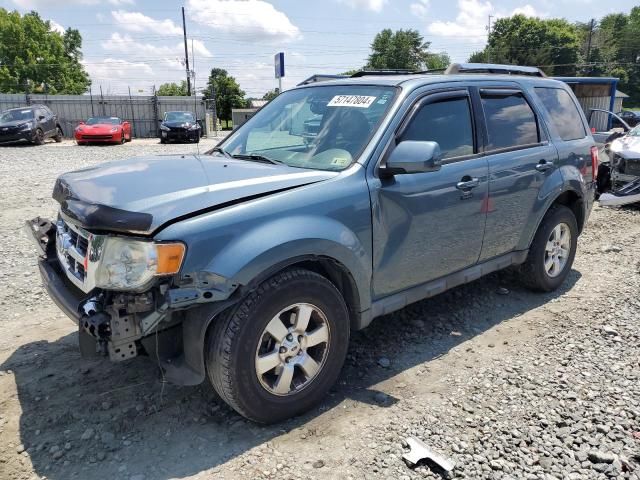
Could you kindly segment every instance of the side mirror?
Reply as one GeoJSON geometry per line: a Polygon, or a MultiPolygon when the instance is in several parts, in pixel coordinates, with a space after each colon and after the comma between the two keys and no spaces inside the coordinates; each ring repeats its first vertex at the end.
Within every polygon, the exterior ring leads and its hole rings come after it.
{"type": "Polygon", "coordinates": [[[79,124],[80,125],[85,125],[85,122],[84,121],[80,121],[79,124]]]}
{"type": "Polygon", "coordinates": [[[44,120],[45,118],[45,116],[43,115],[39,115],[38,119],[40,120],[44,120]]]}
{"type": "Polygon", "coordinates": [[[431,172],[441,169],[441,153],[440,148],[437,142],[429,141],[403,141],[396,146],[387,159],[386,164],[380,171],[387,175],[409,174],[431,172]]]}

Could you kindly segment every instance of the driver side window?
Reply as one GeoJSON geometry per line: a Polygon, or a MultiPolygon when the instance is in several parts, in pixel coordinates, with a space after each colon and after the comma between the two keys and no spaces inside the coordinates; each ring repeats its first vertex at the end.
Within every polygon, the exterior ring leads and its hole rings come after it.
{"type": "Polygon", "coordinates": [[[399,141],[411,140],[416,141],[434,141],[439,144],[443,159],[470,155],[474,154],[473,128],[470,105],[467,97],[451,98],[423,105],[413,117],[403,132],[399,141]]]}

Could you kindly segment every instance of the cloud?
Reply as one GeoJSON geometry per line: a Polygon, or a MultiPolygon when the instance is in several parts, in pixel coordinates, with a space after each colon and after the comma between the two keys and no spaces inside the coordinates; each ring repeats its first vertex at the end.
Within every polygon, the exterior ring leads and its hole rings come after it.
{"type": "MultiPolygon", "coordinates": [[[[110,38],[102,43],[102,48],[107,51],[126,53],[132,52],[138,54],[142,54],[156,56],[160,59],[169,59],[182,58],[184,55],[184,44],[180,41],[171,46],[146,43],[140,43],[128,35],[115,32],[110,38]]],[[[210,57],[212,56],[211,52],[207,49],[203,42],[199,40],[193,40],[193,46],[194,52],[197,56],[210,57]]],[[[188,46],[191,47],[191,41],[188,46]]]]}
{"type": "Polygon", "coordinates": [[[492,12],[493,6],[489,1],[483,2],[479,0],[458,0],[458,12],[455,21],[438,21],[430,23],[427,28],[428,32],[435,35],[448,36],[452,37],[461,36],[472,36],[482,38],[486,36],[485,26],[487,22],[488,15],[492,12]]]}
{"type": "Polygon", "coordinates": [[[91,63],[83,62],[86,69],[92,77],[96,77],[103,80],[113,78],[120,79],[124,79],[133,77],[136,78],[140,75],[153,75],[153,70],[151,66],[145,63],[139,62],[131,62],[119,59],[107,58],[98,63],[91,63]]]}
{"type": "Polygon", "coordinates": [[[139,12],[132,12],[121,10],[111,12],[112,17],[120,28],[133,32],[152,32],[160,34],[182,34],[182,29],[176,25],[171,19],[157,20],[147,16],[139,12]]]}
{"type": "Polygon", "coordinates": [[[361,9],[370,10],[376,12],[380,12],[383,8],[387,1],[388,0],[339,0],[340,2],[345,4],[349,6],[354,9],[361,9]]]}
{"type": "MultiPolygon", "coordinates": [[[[12,0],[15,5],[24,9],[30,9],[39,8],[52,5],[50,0],[12,0]]],[[[66,0],[65,3],[66,6],[75,5],[94,5],[98,4],[100,0],[66,0]]]]}
{"type": "Polygon", "coordinates": [[[61,25],[53,20],[49,20],[50,26],[50,30],[54,32],[59,32],[57,33],[64,34],[65,32],[65,28],[61,25]]]}
{"type": "Polygon", "coordinates": [[[536,11],[534,7],[529,4],[516,8],[509,13],[502,11],[495,11],[493,6],[490,1],[472,0],[458,0],[458,12],[455,21],[438,21],[430,23],[427,27],[428,32],[435,35],[450,37],[472,37],[477,40],[486,39],[486,27],[489,14],[493,14],[496,18],[507,17],[517,14],[521,14],[532,17],[539,17],[544,15],[536,11]]]}
{"type": "MultiPolygon", "coordinates": [[[[52,6],[51,0],[11,0],[15,5],[26,10],[52,6]]],[[[64,6],[71,6],[76,5],[91,6],[101,4],[103,0],[64,0],[64,6]]],[[[136,0],[107,0],[108,3],[114,6],[133,5],[136,0]]]]}
{"type": "Polygon", "coordinates": [[[293,25],[285,13],[276,9],[271,3],[261,0],[188,0],[186,8],[190,17],[193,21],[216,30],[230,33],[255,40],[272,41],[288,41],[300,38],[301,34],[297,26],[293,25]]]}
{"type": "Polygon", "coordinates": [[[151,93],[153,84],[157,81],[157,76],[151,66],[142,62],[130,62],[125,60],[110,58],[106,58],[99,62],[82,62],[92,81],[92,89],[94,95],[98,92],[101,86],[104,94],[124,94],[128,93],[128,88],[131,88],[132,93],[151,93]]]}
{"type": "Polygon", "coordinates": [[[430,0],[419,0],[419,2],[410,4],[410,8],[411,14],[421,19],[426,19],[428,10],[430,5],[430,0]]]}

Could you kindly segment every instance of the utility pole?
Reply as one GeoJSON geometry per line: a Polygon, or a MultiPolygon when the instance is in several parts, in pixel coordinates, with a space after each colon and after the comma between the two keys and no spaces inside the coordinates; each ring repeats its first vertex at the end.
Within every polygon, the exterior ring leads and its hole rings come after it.
{"type": "Polygon", "coordinates": [[[487,29],[488,33],[487,46],[487,63],[491,63],[491,57],[490,40],[491,32],[492,24],[491,26],[493,15],[488,15],[488,24],[487,29]]]}
{"type": "Polygon", "coordinates": [[[592,42],[593,31],[595,27],[595,19],[592,18],[590,22],[588,38],[588,42],[586,56],[586,62],[589,63],[591,50],[592,42]]]}
{"type": "Polygon", "coordinates": [[[185,11],[183,6],[182,9],[182,14],[183,28],[184,42],[185,58],[186,70],[187,92],[188,96],[192,95],[191,94],[191,84],[190,77],[189,58],[187,42],[186,24],[185,17],[185,11]]]}

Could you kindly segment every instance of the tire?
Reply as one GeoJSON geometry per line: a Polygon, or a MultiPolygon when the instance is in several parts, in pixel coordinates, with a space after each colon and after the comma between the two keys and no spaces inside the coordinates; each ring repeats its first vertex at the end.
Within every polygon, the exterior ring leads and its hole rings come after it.
{"type": "Polygon", "coordinates": [[[80,146],[86,146],[87,144],[87,142],[79,141],[77,141],[77,145],[80,146]]]}
{"type": "Polygon", "coordinates": [[[526,262],[521,267],[520,274],[523,282],[531,289],[536,291],[549,292],[555,290],[563,283],[570,271],[574,260],[577,245],[578,227],[574,213],[568,207],[561,205],[555,205],[547,212],[536,233],[532,242],[526,262]],[[549,244],[558,243],[558,232],[562,232],[566,230],[570,235],[570,239],[563,242],[564,247],[569,246],[568,254],[563,255],[551,245],[551,252],[547,250],[549,244]],[[557,254],[558,264],[553,259],[553,253],[557,254]],[[549,262],[555,265],[549,270],[549,262]]]}
{"type": "Polygon", "coordinates": [[[58,125],[56,128],[56,135],[52,138],[54,139],[56,143],[61,143],[64,137],[64,135],[62,130],[58,125]]]}
{"type": "Polygon", "coordinates": [[[125,134],[123,130],[120,141],[121,146],[122,144],[123,146],[126,142],[125,134]]]}
{"type": "Polygon", "coordinates": [[[161,137],[160,142],[161,144],[165,144],[167,143],[166,139],[162,138],[161,137]]]}
{"type": "Polygon", "coordinates": [[[212,385],[222,399],[244,417],[256,422],[268,424],[278,422],[306,411],[318,403],[337,380],[347,352],[350,327],[347,307],[342,296],[333,284],[319,274],[303,269],[293,269],[277,274],[261,284],[230,312],[215,320],[205,348],[207,372],[212,385]],[[287,332],[286,320],[294,318],[289,312],[296,313],[296,318],[310,318],[302,336],[293,333],[294,326],[289,322],[289,334],[279,341],[265,329],[269,326],[271,331],[287,332]],[[278,363],[259,376],[257,368],[258,359],[271,355],[278,363]],[[279,387],[278,380],[286,377],[285,370],[295,373],[279,387]],[[313,367],[311,374],[302,364],[313,367]],[[306,317],[302,309],[313,312],[306,317]],[[281,328],[270,328],[279,323],[281,328]],[[315,361],[309,365],[309,356],[315,361]],[[311,341],[318,344],[309,347],[311,341]]]}
{"type": "Polygon", "coordinates": [[[38,128],[35,133],[35,134],[33,138],[33,143],[36,145],[43,145],[45,141],[44,131],[43,133],[42,129],[38,128]]]}

